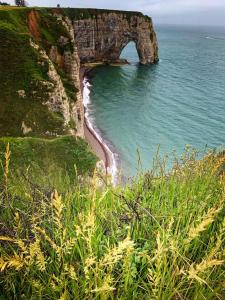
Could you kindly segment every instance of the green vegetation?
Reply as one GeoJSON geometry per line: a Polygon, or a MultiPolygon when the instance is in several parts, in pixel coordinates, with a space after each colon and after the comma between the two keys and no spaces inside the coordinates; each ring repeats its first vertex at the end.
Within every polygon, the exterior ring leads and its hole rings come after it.
{"type": "MultiPolygon", "coordinates": [[[[90,152],[85,141],[68,136],[53,139],[54,137],[68,134],[70,129],[76,130],[75,120],[70,120],[69,124],[65,127],[63,114],[51,111],[46,104],[49,99],[49,94],[52,90],[52,85],[48,74],[49,64],[39,51],[31,46],[30,39],[49,55],[52,45],[57,47],[59,55],[63,55],[65,51],[72,51],[72,46],[69,34],[61,22],[46,9],[9,7],[0,7],[0,90],[0,159],[3,158],[6,145],[10,141],[12,153],[13,173],[22,173],[23,177],[31,177],[30,181],[34,180],[35,184],[43,186],[56,184],[58,178],[65,176],[71,185],[76,174],[85,174],[93,171],[97,159],[90,152]],[[59,41],[62,36],[68,39],[68,43],[64,45],[59,41]],[[31,138],[21,138],[25,135],[31,138]]],[[[54,65],[61,78],[68,96],[72,103],[76,100],[77,90],[62,65],[54,65]]]]}
{"type": "Polygon", "coordinates": [[[0,6],[8,6],[11,5],[6,2],[1,2],[0,0],[0,6]]]}
{"type": "MultiPolygon", "coordinates": [[[[51,178],[56,172],[57,178],[60,172],[61,176],[67,174],[72,183],[77,174],[88,174],[94,171],[96,160],[95,156],[91,153],[87,147],[87,143],[83,139],[77,138],[77,140],[72,136],[64,136],[60,138],[50,139],[30,138],[32,137],[22,138],[0,138],[0,161],[4,161],[4,155],[6,146],[9,142],[12,154],[11,162],[13,173],[18,173],[28,171],[29,176],[33,176],[36,183],[44,184],[43,178],[48,181],[46,178],[51,178]]],[[[4,173],[0,172],[0,177],[2,177],[4,173]]]]}
{"type": "Polygon", "coordinates": [[[42,46],[46,49],[47,53],[52,45],[57,46],[60,53],[63,54],[65,50],[68,50],[73,51],[73,46],[70,41],[69,43],[65,45],[61,45],[59,42],[60,37],[66,37],[70,39],[69,33],[67,31],[65,27],[63,27],[61,22],[57,20],[57,19],[53,14],[53,10],[51,10],[42,8],[40,9],[36,9],[39,15],[39,29],[42,37],[41,40],[42,46]]]}
{"type": "MultiPolygon", "coordinates": [[[[65,51],[73,51],[73,46],[70,40],[69,34],[63,25],[53,14],[59,12],[73,19],[96,17],[101,13],[118,12],[114,11],[90,9],[79,9],[67,8],[59,9],[16,7],[5,6],[0,8],[0,40],[1,44],[0,51],[0,88],[1,92],[0,99],[0,128],[1,136],[35,136],[48,137],[67,134],[70,126],[74,121],[69,122],[69,127],[65,126],[63,116],[58,112],[50,111],[45,104],[49,97],[49,93],[52,89],[52,86],[45,83],[50,81],[48,74],[48,62],[41,55],[39,51],[33,48],[30,44],[30,39],[34,40],[37,45],[49,54],[52,46],[56,46],[59,56],[64,54],[65,51]],[[62,36],[69,40],[66,44],[59,42],[62,36]],[[28,131],[22,129],[24,123],[28,131]]],[[[68,97],[72,103],[76,100],[77,91],[71,79],[64,69],[62,59],[62,63],[55,64],[56,69],[61,78],[68,97]]],[[[142,15],[141,13],[133,12],[121,12],[129,18],[134,15],[142,15]]]]}
{"type": "Polygon", "coordinates": [[[224,157],[218,157],[212,153],[205,156],[203,160],[197,161],[194,153],[186,152],[181,161],[176,160],[173,168],[168,174],[165,163],[156,159],[153,170],[145,174],[141,174],[131,185],[124,188],[106,187],[103,192],[98,189],[96,173],[92,180],[79,182],[78,178],[74,180],[74,185],[69,187],[66,181],[61,196],[55,191],[33,185],[25,178],[15,175],[13,169],[13,150],[10,163],[10,153],[8,148],[5,156],[4,169],[4,176],[1,183],[1,217],[0,274],[1,294],[4,299],[158,299],[224,299],[224,288],[225,271],[224,265],[225,227],[225,177],[221,167],[224,163],[224,157]]]}
{"type": "MultiPolygon", "coordinates": [[[[58,11],[73,20],[90,19],[96,19],[99,15],[107,13],[118,13],[123,14],[123,16],[129,20],[134,16],[138,16],[143,17],[143,14],[139,12],[132,11],[112,10],[103,9],[83,8],[60,8],[58,11]]],[[[144,16],[146,19],[151,20],[151,19],[148,15],[144,16]]]]}
{"type": "MultiPolygon", "coordinates": [[[[27,135],[38,136],[44,136],[50,134],[65,134],[69,128],[64,128],[64,119],[59,113],[50,111],[44,103],[48,100],[51,89],[52,88],[42,82],[49,81],[48,72],[48,62],[43,58],[39,52],[30,45],[31,37],[39,47],[49,53],[51,46],[57,46],[58,50],[61,55],[72,47],[69,42],[64,48],[59,41],[61,36],[69,38],[68,33],[61,23],[45,9],[35,10],[28,8],[5,7],[0,9],[0,40],[1,44],[0,51],[0,88],[1,92],[0,99],[0,128],[1,136],[19,136],[23,135],[22,126],[22,121],[33,130],[27,135]],[[24,95],[20,96],[18,91],[24,91],[24,95]]],[[[77,91],[68,75],[60,65],[56,67],[61,76],[67,92],[70,99],[75,101],[77,91]]]]}
{"type": "Polygon", "coordinates": [[[24,7],[26,6],[26,4],[25,0],[16,0],[14,1],[17,6],[24,7]]]}
{"type": "MultiPolygon", "coordinates": [[[[175,160],[172,170],[168,172],[164,161],[155,158],[153,169],[146,174],[140,174],[129,186],[121,187],[102,186],[102,181],[94,171],[96,159],[89,150],[84,140],[70,136],[52,137],[66,133],[63,123],[63,117],[58,113],[50,111],[45,104],[50,88],[41,82],[48,81],[48,63],[42,57],[38,51],[30,46],[30,38],[48,53],[52,46],[56,46],[60,55],[67,50],[72,51],[70,41],[64,46],[58,42],[61,35],[68,38],[68,33],[52,14],[56,9],[42,9],[0,7],[0,90],[0,133],[6,137],[0,138],[0,299],[139,299],[178,300],[223,299],[225,292],[225,250],[225,175],[224,170],[225,158],[212,153],[207,154],[202,160],[198,161],[194,152],[186,152],[181,160],[175,160]],[[24,121],[29,137],[23,137],[22,126],[24,121]]],[[[106,10],[74,9],[61,9],[60,11],[74,19],[78,18],[95,17],[106,10]]],[[[71,100],[75,99],[76,91],[60,63],[56,67],[71,100]]],[[[69,128],[77,128],[72,119],[69,123],[69,128]]],[[[123,12],[129,18],[133,13],[123,12]]]]}

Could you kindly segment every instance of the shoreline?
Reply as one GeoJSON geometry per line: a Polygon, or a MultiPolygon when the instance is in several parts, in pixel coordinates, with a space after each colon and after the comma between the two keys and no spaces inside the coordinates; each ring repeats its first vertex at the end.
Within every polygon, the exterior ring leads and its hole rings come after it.
{"type": "Polygon", "coordinates": [[[89,86],[90,88],[89,79],[89,74],[93,69],[93,67],[80,67],[80,76],[81,90],[83,102],[84,110],[84,136],[89,145],[96,156],[103,162],[105,174],[106,176],[110,175],[112,178],[112,184],[116,186],[116,179],[118,171],[116,164],[116,160],[114,156],[115,154],[111,151],[102,138],[95,130],[93,125],[88,117],[87,107],[90,102],[89,91],[90,93],[89,86]]]}

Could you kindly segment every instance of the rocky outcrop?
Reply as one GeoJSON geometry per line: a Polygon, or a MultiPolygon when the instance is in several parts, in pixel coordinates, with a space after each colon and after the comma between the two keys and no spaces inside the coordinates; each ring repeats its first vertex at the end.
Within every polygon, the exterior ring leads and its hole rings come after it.
{"type": "Polygon", "coordinates": [[[75,40],[73,26],[71,21],[68,17],[63,18],[62,15],[56,15],[58,20],[65,28],[70,37],[61,36],[58,42],[59,45],[64,49],[68,48],[68,50],[64,50],[63,53],[59,53],[58,46],[52,45],[49,52],[49,55],[35,43],[31,41],[31,46],[37,50],[38,50],[43,59],[48,62],[48,73],[49,81],[42,82],[43,85],[47,85],[49,89],[49,99],[44,104],[48,106],[51,111],[61,113],[64,118],[64,126],[69,128],[69,132],[77,136],[84,137],[84,112],[79,71],[80,73],[80,60],[79,58],[75,40]],[[74,94],[75,98],[71,99],[68,95],[61,77],[54,65],[58,65],[67,74],[77,93],[74,94]],[[71,124],[74,124],[74,128],[71,128],[71,124]],[[66,46],[70,45],[70,47],[66,46]]]}
{"type": "Polygon", "coordinates": [[[65,51],[64,56],[64,68],[65,70],[69,75],[77,91],[76,96],[76,101],[71,107],[72,114],[76,124],[77,135],[81,137],[84,137],[84,111],[82,95],[81,89],[80,74],[80,61],[76,44],[72,21],[67,17],[63,19],[59,16],[59,19],[61,19],[62,23],[67,30],[70,36],[70,39],[72,47],[72,51],[65,51]]]}
{"type": "Polygon", "coordinates": [[[58,37],[57,43],[50,46],[49,50],[45,51],[38,46],[41,38],[39,25],[40,15],[33,9],[28,15],[28,19],[29,29],[32,35],[37,42],[31,42],[31,46],[39,51],[42,57],[48,64],[48,73],[49,81],[42,82],[49,90],[49,99],[42,104],[48,106],[51,111],[59,113],[63,115],[64,123],[64,127],[68,128],[69,132],[78,136],[84,137],[84,111],[82,97],[80,77],[80,64],[95,62],[110,63],[119,61],[120,54],[125,46],[131,41],[135,42],[141,64],[154,63],[158,61],[158,45],[151,18],[137,12],[112,11],[91,9],[79,9],[50,10],[56,18],[61,27],[60,32],[64,28],[65,32],[58,37]],[[70,82],[74,86],[75,92],[69,93],[69,95],[63,79],[56,66],[65,73],[70,82]]]}
{"type": "MultiPolygon", "coordinates": [[[[80,70],[82,65],[86,63],[93,63],[97,62],[106,63],[118,62],[123,48],[131,41],[135,42],[141,64],[154,63],[158,61],[158,45],[151,18],[137,12],[114,11],[90,9],[49,9],[47,14],[32,8],[28,13],[27,22],[29,31],[31,35],[30,46],[39,53],[38,68],[44,64],[47,66],[45,78],[38,80],[39,89],[46,91],[42,98],[42,104],[48,107],[49,111],[57,114],[62,120],[61,134],[65,134],[69,133],[78,136],[84,137],[84,113],[80,77],[80,70]],[[47,35],[43,34],[46,28],[49,31],[47,35]],[[56,17],[52,19],[52,14],[56,17]]],[[[30,123],[23,118],[21,128],[23,135],[28,134],[31,130],[35,132],[37,126],[36,122],[30,123]]],[[[21,89],[17,91],[19,97],[25,99],[27,91],[21,89]]],[[[49,135],[53,135],[52,131],[45,130],[42,134],[49,135]]]]}
{"type": "Polygon", "coordinates": [[[65,49],[70,48],[59,54],[57,46],[52,46],[49,53],[49,76],[55,84],[50,99],[47,103],[50,109],[61,112],[64,115],[66,124],[72,120],[74,121],[76,128],[76,135],[84,137],[84,112],[81,89],[80,74],[80,64],[95,62],[100,62],[107,63],[118,62],[121,53],[124,47],[131,41],[135,42],[141,64],[154,63],[158,61],[158,47],[156,35],[153,26],[151,18],[137,12],[108,11],[104,10],[93,10],[91,9],[85,10],[69,9],[70,16],[64,14],[61,10],[57,10],[53,13],[61,23],[69,34],[69,38],[64,36],[60,36],[59,44],[65,49]],[[70,78],[74,85],[77,91],[75,99],[68,105],[69,101],[60,78],[51,62],[53,62],[63,69],[70,78]],[[66,47],[69,43],[70,47],[66,47]]]}
{"type": "Polygon", "coordinates": [[[114,11],[89,10],[90,16],[89,18],[74,20],[74,26],[75,38],[81,63],[94,62],[113,62],[118,61],[121,53],[125,46],[131,41],[135,42],[138,55],[141,64],[154,63],[158,61],[158,47],[156,35],[153,26],[151,18],[140,13],[137,13],[114,11]]]}
{"type": "Polygon", "coordinates": [[[57,112],[62,114],[64,119],[64,126],[68,126],[71,119],[70,104],[67,94],[60,76],[57,72],[57,71],[53,63],[47,54],[43,49],[40,49],[39,45],[38,45],[31,40],[30,39],[30,44],[33,48],[37,50],[41,56],[48,64],[48,73],[49,81],[42,81],[41,84],[48,87],[49,93],[49,98],[47,101],[43,102],[43,104],[48,106],[50,110],[54,111],[52,112],[57,112]]]}

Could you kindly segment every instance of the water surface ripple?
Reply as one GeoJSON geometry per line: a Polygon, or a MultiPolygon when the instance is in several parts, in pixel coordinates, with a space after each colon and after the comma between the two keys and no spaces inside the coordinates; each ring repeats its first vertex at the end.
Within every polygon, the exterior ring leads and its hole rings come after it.
{"type": "Polygon", "coordinates": [[[175,149],[178,154],[182,153],[186,144],[192,145],[202,151],[206,145],[211,148],[225,145],[225,28],[159,26],[156,29],[159,42],[160,56],[160,61],[157,65],[147,66],[139,66],[135,45],[129,44],[121,55],[131,61],[130,65],[118,67],[97,67],[92,82],[91,96],[92,102],[91,115],[104,138],[112,143],[119,155],[124,173],[129,176],[136,174],[137,162],[137,148],[141,155],[143,166],[147,168],[151,167],[153,157],[159,144],[161,155],[170,154],[175,149]]]}

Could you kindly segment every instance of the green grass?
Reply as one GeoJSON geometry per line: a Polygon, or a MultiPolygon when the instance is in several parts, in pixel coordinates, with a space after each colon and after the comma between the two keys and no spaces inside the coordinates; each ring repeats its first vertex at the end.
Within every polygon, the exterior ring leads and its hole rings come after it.
{"type": "MultiPolygon", "coordinates": [[[[138,299],[179,300],[224,299],[225,289],[225,249],[225,192],[224,155],[217,156],[213,153],[207,155],[200,161],[196,160],[195,153],[186,152],[181,160],[175,160],[173,169],[169,173],[165,163],[155,159],[153,169],[146,174],[140,174],[129,186],[123,187],[99,186],[99,179],[96,173],[91,177],[97,160],[89,150],[85,141],[71,136],[45,139],[47,130],[55,135],[64,133],[62,116],[49,111],[44,104],[48,91],[38,83],[42,80],[47,80],[48,65],[44,62],[37,51],[29,46],[30,35],[27,25],[27,15],[31,8],[0,8],[0,121],[0,129],[1,135],[14,137],[0,137],[0,299],[138,299]],[[30,137],[22,137],[21,127],[22,121],[33,130],[30,137]],[[16,91],[25,89],[26,97],[21,99],[16,91]],[[10,147],[5,152],[8,143],[10,147]]],[[[67,34],[54,17],[48,14],[53,9],[38,9],[40,17],[39,26],[41,39],[35,41],[48,52],[52,45],[57,46],[61,54],[65,50],[58,43],[59,36],[67,34]]],[[[75,18],[95,17],[97,13],[104,13],[104,10],[95,10],[61,9],[65,14],[75,18]]],[[[76,91],[72,89],[71,83],[64,70],[58,69],[71,100],[76,91]]],[[[75,124],[70,121],[70,126],[74,128],[75,124]]]]}
{"type": "Polygon", "coordinates": [[[72,136],[64,136],[64,137],[52,139],[28,138],[0,138],[0,160],[1,164],[0,177],[3,178],[4,155],[7,144],[9,143],[12,155],[11,156],[11,164],[12,166],[11,175],[17,174],[17,176],[28,176],[36,184],[43,185],[47,187],[57,183],[54,181],[61,178],[60,177],[66,176],[71,185],[77,175],[92,174],[96,163],[96,158],[90,151],[85,141],[81,138],[76,139],[72,136]]]}
{"type": "Polygon", "coordinates": [[[224,157],[208,153],[202,161],[197,161],[194,153],[186,153],[181,160],[175,161],[173,169],[168,173],[164,162],[155,159],[153,170],[138,176],[130,186],[113,188],[109,186],[103,190],[98,188],[96,175],[86,183],[85,178],[81,183],[77,177],[73,186],[68,186],[60,197],[57,193],[46,192],[42,187],[37,188],[21,177],[12,180],[8,177],[13,167],[13,151],[8,173],[7,169],[9,158],[6,163],[5,174],[1,184],[1,210],[0,281],[2,297],[6,299],[157,299],[197,299],[224,299],[224,290],[225,270],[224,266],[225,226],[225,177],[221,169],[224,164],[224,157]]]}
{"type": "MultiPolygon", "coordinates": [[[[30,45],[30,38],[34,39],[28,29],[28,15],[32,9],[30,8],[7,8],[0,8],[0,41],[1,45],[0,50],[0,88],[1,92],[0,97],[0,128],[1,136],[24,136],[21,127],[23,121],[27,126],[32,128],[32,132],[27,135],[36,136],[48,136],[48,132],[55,135],[60,134],[65,134],[69,128],[64,128],[64,119],[60,114],[50,111],[45,104],[49,97],[49,88],[43,85],[40,81],[49,81],[48,72],[48,63],[41,56],[37,50],[33,49],[30,45]],[[25,98],[18,96],[18,90],[25,90],[25,98]]],[[[70,43],[64,47],[59,42],[60,36],[69,37],[68,33],[61,23],[45,9],[37,10],[39,15],[38,26],[38,30],[41,38],[34,40],[40,47],[49,53],[51,46],[57,46],[60,54],[72,49],[70,43]]],[[[57,68],[65,85],[65,88],[71,101],[76,101],[76,95],[77,91],[68,75],[63,69],[58,66],[57,68]]]]}
{"type": "Polygon", "coordinates": [[[58,11],[62,13],[66,16],[67,16],[73,20],[92,19],[96,19],[99,15],[104,14],[114,13],[121,14],[127,19],[130,20],[133,16],[137,16],[146,18],[146,19],[151,21],[151,19],[148,15],[144,16],[141,12],[130,11],[114,10],[103,9],[83,8],[60,8],[58,11]]]}
{"type": "MultiPolygon", "coordinates": [[[[14,7],[0,7],[0,14],[0,91],[0,159],[2,160],[6,145],[9,141],[13,155],[12,162],[14,166],[13,172],[19,173],[22,172],[23,177],[31,176],[36,184],[48,187],[54,184],[61,173],[62,179],[65,175],[69,185],[73,181],[76,173],[81,174],[85,174],[93,171],[96,161],[95,155],[91,154],[86,144],[82,139],[66,136],[71,128],[76,131],[76,126],[75,121],[71,119],[67,127],[64,124],[64,119],[61,113],[50,111],[45,103],[49,100],[50,88],[42,84],[42,81],[49,81],[48,70],[49,69],[48,62],[41,56],[40,52],[30,46],[30,38],[39,46],[41,50],[45,50],[48,54],[52,46],[57,46],[59,54],[63,55],[65,51],[72,51],[72,47],[69,34],[60,21],[47,9],[18,8],[14,7]],[[28,27],[29,14],[34,10],[36,13],[37,28],[38,36],[33,36],[28,27]],[[63,46],[59,41],[62,36],[68,39],[68,43],[63,46]],[[25,124],[27,128],[33,129],[25,134],[23,133],[22,124],[25,124]],[[21,97],[17,92],[24,89],[25,96],[21,97]],[[62,138],[52,139],[57,136],[62,138]],[[30,137],[23,138],[24,135],[30,137]]],[[[61,66],[55,65],[57,71],[61,78],[70,101],[75,103],[77,91],[70,77],[61,66]]]]}

